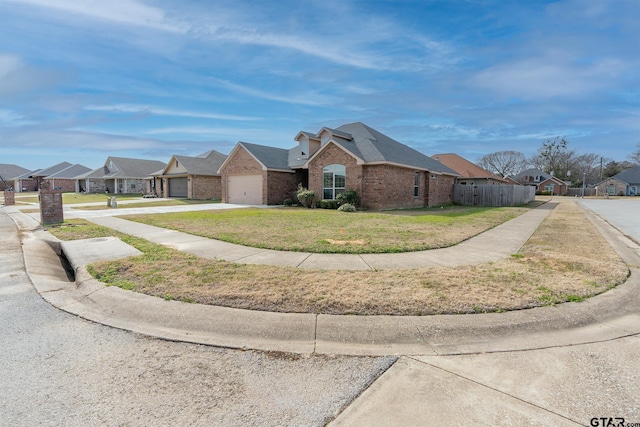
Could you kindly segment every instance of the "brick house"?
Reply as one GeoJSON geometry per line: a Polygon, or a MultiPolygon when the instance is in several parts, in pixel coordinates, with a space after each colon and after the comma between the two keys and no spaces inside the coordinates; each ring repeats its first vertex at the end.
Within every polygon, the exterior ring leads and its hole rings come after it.
{"type": "Polygon", "coordinates": [[[178,197],[194,199],[218,199],[222,198],[221,181],[221,176],[217,171],[228,156],[212,150],[197,156],[193,157],[175,155],[171,157],[166,167],[158,173],[154,173],[150,183],[149,191],[162,197],[178,197]]]}
{"type": "Polygon", "coordinates": [[[465,185],[513,185],[513,181],[508,181],[499,176],[488,171],[460,156],[453,153],[437,154],[431,157],[453,170],[457,172],[460,176],[456,178],[456,184],[465,185]]]}
{"type": "Polygon", "coordinates": [[[299,144],[289,150],[241,142],[237,144],[220,168],[222,179],[222,201],[229,203],[252,204],[281,204],[285,199],[293,197],[299,183],[315,193],[318,199],[334,200],[344,190],[355,190],[360,197],[361,208],[370,209],[385,209],[433,206],[452,202],[453,183],[458,174],[439,162],[357,121],[334,129],[323,127],[317,134],[302,131],[294,138],[299,144]]]}
{"type": "Polygon", "coordinates": [[[51,189],[56,189],[65,192],[79,192],[77,177],[91,171],[91,169],[80,164],[73,164],[55,173],[45,176],[42,181],[45,184],[51,189]]]}
{"type": "Polygon", "coordinates": [[[147,183],[149,176],[155,172],[165,168],[166,164],[160,161],[117,157],[108,157],[103,166],[87,173],[76,177],[78,190],[90,193],[100,193],[107,192],[113,194],[141,194],[147,192],[147,183]]]}
{"type": "Polygon", "coordinates": [[[3,191],[9,188],[15,189],[15,179],[20,176],[26,174],[30,172],[29,170],[17,165],[13,164],[0,164],[0,191],[3,191]]]}
{"type": "Polygon", "coordinates": [[[597,184],[596,183],[597,194],[619,195],[630,196],[636,196],[640,195],[640,165],[626,170],[597,184]]]}
{"type": "Polygon", "coordinates": [[[555,195],[565,195],[567,192],[570,184],[551,175],[534,168],[526,170],[510,178],[522,185],[531,185],[536,187],[536,192],[546,192],[555,195]]]}

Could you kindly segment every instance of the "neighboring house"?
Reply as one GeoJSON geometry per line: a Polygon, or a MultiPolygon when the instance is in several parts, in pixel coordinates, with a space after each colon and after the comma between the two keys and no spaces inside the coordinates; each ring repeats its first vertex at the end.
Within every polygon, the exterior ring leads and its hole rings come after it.
{"type": "Polygon", "coordinates": [[[546,192],[555,195],[564,195],[568,192],[569,185],[568,183],[557,178],[549,174],[544,173],[538,169],[528,169],[510,178],[522,185],[531,185],[535,186],[537,192],[546,192]]]}
{"type": "Polygon", "coordinates": [[[216,151],[212,150],[195,157],[173,155],[165,169],[153,174],[150,191],[163,197],[177,197],[195,199],[221,199],[221,176],[217,171],[227,158],[227,156],[216,151]]]}
{"type": "Polygon", "coordinates": [[[32,174],[40,171],[40,169],[34,171],[30,171],[18,176],[13,179],[13,186],[15,191],[18,192],[37,191],[37,185],[38,181],[33,178],[32,174]]]}
{"type": "Polygon", "coordinates": [[[452,202],[453,183],[458,174],[439,162],[357,121],[334,129],[323,127],[317,134],[301,131],[295,138],[299,145],[289,150],[241,142],[236,145],[220,169],[222,177],[222,201],[229,203],[252,204],[281,204],[285,199],[292,198],[299,184],[315,192],[317,199],[335,199],[344,190],[354,190],[359,194],[361,206],[366,209],[383,209],[433,206],[452,202]]]}
{"type": "Polygon", "coordinates": [[[14,180],[18,177],[29,172],[29,170],[14,164],[0,164],[0,192],[9,189],[15,189],[15,185],[14,180]]]}
{"type": "Polygon", "coordinates": [[[91,169],[80,164],[74,164],[55,173],[45,176],[42,181],[42,185],[48,185],[48,188],[61,190],[64,192],[76,192],[80,191],[76,177],[91,171],[91,169]]]}
{"type": "Polygon", "coordinates": [[[456,184],[465,185],[511,185],[511,183],[497,175],[490,172],[484,169],[462,157],[456,154],[450,153],[445,154],[438,154],[431,156],[431,157],[453,170],[457,172],[460,176],[456,178],[456,184]]]}
{"type": "Polygon", "coordinates": [[[45,181],[46,177],[53,175],[63,170],[68,168],[73,165],[68,162],[62,162],[44,169],[42,169],[32,172],[28,178],[35,180],[35,186],[34,190],[39,190],[42,186],[45,181]]]}
{"type": "Polygon", "coordinates": [[[90,193],[101,193],[105,192],[113,194],[139,194],[147,192],[147,181],[149,176],[155,172],[165,168],[166,164],[160,161],[117,157],[108,157],[105,162],[104,166],[84,174],[76,177],[78,190],[90,193]]]}
{"type": "Polygon", "coordinates": [[[636,196],[640,195],[640,165],[626,170],[597,184],[596,186],[597,194],[619,195],[632,196],[636,196]]]}

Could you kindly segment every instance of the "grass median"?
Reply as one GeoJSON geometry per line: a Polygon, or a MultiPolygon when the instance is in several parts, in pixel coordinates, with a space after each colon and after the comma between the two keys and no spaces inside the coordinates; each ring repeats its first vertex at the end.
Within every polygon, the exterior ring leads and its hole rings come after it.
{"type": "Polygon", "coordinates": [[[533,203],[526,207],[490,208],[468,207],[454,207],[391,211],[387,212],[365,212],[347,213],[334,210],[295,208],[246,208],[242,209],[171,213],[148,215],[130,215],[125,219],[232,243],[267,249],[319,253],[389,253],[425,250],[451,246],[507,221],[529,210],[540,203],[533,203]]]}
{"type": "Polygon", "coordinates": [[[625,281],[629,273],[628,268],[593,226],[578,205],[572,202],[563,202],[556,207],[520,251],[509,258],[497,262],[456,268],[439,267],[409,270],[357,271],[325,271],[241,264],[203,259],[85,222],[76,220],[48,229],[62,240],[114,235],[142,251],[143,255],[116,261],[99,262],[89,267],[93,276],[107,284],[163,298],[188,302],[267,311],[365,315],[422,315],[508,311],[572,301],[580,301],[605,291],[625,281]]]}

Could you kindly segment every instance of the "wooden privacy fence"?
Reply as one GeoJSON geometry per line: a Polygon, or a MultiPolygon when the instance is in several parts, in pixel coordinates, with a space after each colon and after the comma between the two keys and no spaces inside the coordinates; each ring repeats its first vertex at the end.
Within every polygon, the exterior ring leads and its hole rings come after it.
{"type": "Polygon", "coordinates": [[[453,200],[455,204],[470,206],[517,206],[525,204],[535,200],[535,186],[509,185],[454,185],[454,195],[453,200]]]}

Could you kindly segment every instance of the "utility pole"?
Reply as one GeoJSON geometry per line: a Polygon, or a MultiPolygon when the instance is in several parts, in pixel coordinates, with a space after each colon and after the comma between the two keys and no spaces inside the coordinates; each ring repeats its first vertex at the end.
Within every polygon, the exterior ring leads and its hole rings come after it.
{"type": "Polygon", "coordinates": [[[603,158],[601,155],[600,164],[600,182],[604,181],[603,180],[603,158]]]}

